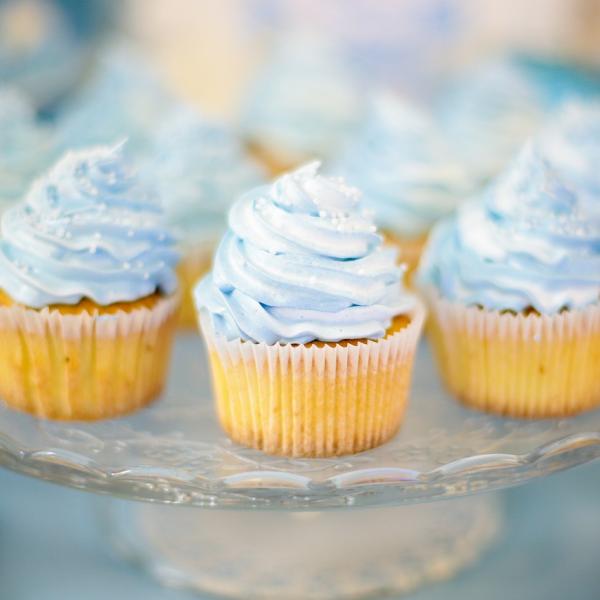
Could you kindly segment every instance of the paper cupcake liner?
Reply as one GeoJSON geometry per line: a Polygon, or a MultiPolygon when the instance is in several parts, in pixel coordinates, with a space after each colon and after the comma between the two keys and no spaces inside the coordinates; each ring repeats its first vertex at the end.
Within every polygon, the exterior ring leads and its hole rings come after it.
{"type": "Polygon", "coordinates": [[[238,340],[229,341],[215,334],[209,316],[200,315],[211,363],[218,415],[223,428],[234,441],[273,454],[297,457],[320,457],[355,453],[383,444],[395,434],[401,425],[409,390],[414,355],[424,318],[424,310],[420,305],[403,327],[397,319],[386,337],[376,341],[350,341],[334,344],[314,343],[303,345],[269,345],[238,340]]]}
{"type": "Polygon", "coordinates": [[[11,407],[42,417],[57,419],[96,419],[115,416],[130,412],[148,403],[161,391],[168,366],[172,336],[175,324],[179,300],[176,296],[160,299],[151,309],[142,305],[128,311],[64,314],[57,308],[34,310],[20,305],[0,306],[0,397],[11,407]]]}
{"type": "Polygon", "coordinates": [[[193,298],[193,290],[197,282],[210,270],[214,248],[214,244],[208,243],[203,244],[187,245],[183,251],[183,257],[178,266],[177,273],[179,278],[182,297],[179,312],[178,324],[181,328],[188,329],[197,328],[197,315],[193,298]]]}
{"type": "Polygon", "coordinates": [[[405,285],[409,288],[413,288],[413,278],[428,238],[427,233],[415,238],[404,237],[386,230],[383,233],[385,242],[398,248],[399,252],[399,262],[406,265],[406,270],[404,278],[405,285]]]}
{"type": "Polygon", "coordinates": [[[514,314],[469,307],[444,300],[431,291],[428,295],[431,303],[430,336],[443,377],[449,389],[466,405],[485,411],[518,417],[558,417],[577,413],[600,405],[600,305],[593,305],[584,309],[567,311],[552,316],[533,314],[514,314]]]}

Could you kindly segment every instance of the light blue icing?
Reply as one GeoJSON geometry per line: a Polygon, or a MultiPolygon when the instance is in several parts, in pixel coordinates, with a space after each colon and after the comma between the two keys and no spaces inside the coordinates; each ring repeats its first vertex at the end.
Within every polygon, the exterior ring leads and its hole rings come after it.
{"type": "Polygon", "coordinates": [[[402,290],[402,270],[395,265],[395,250],[383,247],[370,214],[362,207],[359,191],[337,179],[327,178],[318,174],[319,163],[311,163],[276,180],[272,185],[256,188],[239,199],[229,212],[229,228],[217,251],[212,272],[199,283],[194,293],[198,309],[209,313],[217,335],[267,343],[306,343],[313,340],[332,341],[363,338],[375,339],[384,336],[394,316],[409,312],[414,306],[415,298],[402,290]]]}
{"type": "Polygon", "coordinates": [[[506,60],[482,65],[461,77],[441,99],[439,109],[440,124],[455,153],[468,167],[473,176],[482,182],[486,182],[502,170],[529,137],[536,132],[544,116],[545,106],[540,91],[526,74],[512,61],[506,60]]]}
{"type": "Polygon", "coordinates": [[[85,297],[101,305],[140,299],[158,291],[169,295],[176,290],[175,266],[178,256],[173,248],[174,240],[164,225],[164,218],[160,206],[144,188],[139,186],[133,173],[124,159],[121,146],[99,147],[66,154],[46,175],[36,181],[23,202],[7,210],[2,217],[0,245],[0,287],[15,301],[34,308],[55,304],[76,304],[85,297]]]}
{"type": "Polygon", "coordinates": [[[544,154],[561,174],[561,176],[584,194],[590,194],[596,198],[597,211],[600,211],[600,102],[593,103],[573,102],[566,105],[549,119],[547,127],[540,133],[540,143],[544,150],[544,154]]]}
{"type": "Polygon", "coordinates": [[[152,131],[163,118],[166,111],[172,106],[173,100],[162,84],[158,75],[134,50],[126,45],[117,45],[107,49],[101,56],[95,72],[79,94],[65,108],[57,123],[60,148],[64,151],[96,145],[112,144],[121,139],[128,138],[128,152],[139,155],[147,150],[152,131]]]}
{"type": "Polygon", "coordinates": [[[220,123],[204,119],[193,109],[180,107],[167,116],[155,137],[153,153],[145,168],[146,176],[156,181],[169,223],[185,243],[198,243],[215,241],[221,236],[226,225],[226,214],[233,201],[243,192],[263,182],[265,177],[258,167],[247,155],[241,142],[230,128],[220,123]]]}
{"type": "Polygon", "coordinates": [[[481,305],[488,309],[521,311],[529,306],[544,314],[553,314],[565,307],[570,309],[582,307],[599,301],[600,295],[600,214],[597,198],[584,194],[564,181],[559,173],[532,142],[526,146],[506,173],[486,191],[483,199],[464,206],[455,218],[441,224],[435,229],[422,261],[419,278],[422,285],[432,285],[439,290],[442,297],[469,305],[481,305]]]}
{"type": "Polygon", "coordinates": [[[434,222],[450,213],[471,194],[473,187],[463,166],[454,159],[448,146],[438,132],[432,118],[424,112],[389,93],[378,93],[372,100],[364,125],[338,161],[331,168],[332,172],[340,174],[363,191],[366,204],[374,210],[378,226],[406,237],[415,237],[427,232],[434,222]]]}
{"type": "Polygon", "coordinates": [[[6,87],[0,89],[0,212],[21,198],[37,174],[48,166],[51,160],[51,135],[48,129],[36,123],[36,115],[29,98],[14,88],[6,87]]]}
{"type": "Polygon", "coordinates": [[[242,114],[241,128],[250,139],[279,152],[287,159],[302,161],[308,158],[322,158],[328,156],[343,143],[350,131],[356,126],[362,108],[357,87],[342,59],[324,42],[315,38],[292,35],[273,53],[275,57],[257,77],[249,92],[242,114]]]}

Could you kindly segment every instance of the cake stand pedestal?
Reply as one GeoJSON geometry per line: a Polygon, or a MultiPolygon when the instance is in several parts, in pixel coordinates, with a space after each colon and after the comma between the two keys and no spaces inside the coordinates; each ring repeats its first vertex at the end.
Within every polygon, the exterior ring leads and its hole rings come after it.
{"type": "Polygon", "coordinates": [[[222,434],[214,418],[204,350],[197,336],[187,335],[177,341],[169,386],[163,398],[147,409],[127,418],[93,423],[62,423],[39,420],[0,406],[0,464],[15,471],[106,496],[99,505],[103,529],[113,546],[124,556],[143,566],[162,582],[235,598],[354,598],[411,590],[423,583],[447,578],[477,558],[502,527],[497,494],[479,494],[511,486],[586,462],[600,456],[600,411],[565,420],[517,421],[476,413],[461,407],[441,389],[426,344],[420,347],[410,406],[403,429],[395,439],[380,448],[352,456],[327,459],[288,459],[270,456],[235,445],[222,434]]]}

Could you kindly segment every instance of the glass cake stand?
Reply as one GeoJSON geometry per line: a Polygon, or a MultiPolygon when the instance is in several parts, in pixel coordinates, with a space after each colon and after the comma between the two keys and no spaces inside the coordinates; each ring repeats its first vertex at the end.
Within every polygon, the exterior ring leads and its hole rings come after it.
{"type": "Polygon", "coordinates": [[[66,423],[41,420],[0,407],[0,464],[17,472],[111,497],[101,504],[102,529],[116,549],[154,574],[162,582],[235,598],[353,598],[412,590],[423,582],[448,577],[475,559],[500,531],[501,519],[497,494],[478,494],[511,486],[583,463],[600,456],[600,410],[564,420],[521,421],[494,417],[464,409],[442,390],[426,344],[419,348],[410,405],[402,431],[389,443],[377,449],[347,457],[324,459],[289,459],[273,457],[231,443],[220,430],[213,413],[205,350],[198,336],[190,334],[177,339],[169,385],[164,397],[147,409],[127,418],[93,423],[66,423]]]}

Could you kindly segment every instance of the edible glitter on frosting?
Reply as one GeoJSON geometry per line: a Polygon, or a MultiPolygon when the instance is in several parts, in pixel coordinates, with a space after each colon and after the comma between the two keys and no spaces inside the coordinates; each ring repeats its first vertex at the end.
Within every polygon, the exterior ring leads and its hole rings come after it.
{"type": "Polygon", "coordinates": [[[527,145],[504,175],[484,193],[484,197],[461,208],[456,217],[441,224],[434,230],[421,264],[419,279],[421,286],[433,285],[442,297],[470,305],[480,305],[489,309],[521,311],[530,307],[543,314],[552,314],[564,309],[576,309],[598,302],[600,298],[600,214],[597,196],[593,197],[567,182],[534,142],[527,145]]]}
{"type": "Polygon", "coordinates": [[[173,247],[174,239],[165,226],[160,204],[141,186],[123,156],[123,149],[121,145],[115,147],[99,147],[66,154],[49,172],[34,183],[24,201],[7,210],[2,217],[0,245],[0,287],[15,301],[33,308],[39,308],[53,304],[76,304],[85,298],[102,305],[136,300],[158,292],[169,294],[176,290],[177,282],[174,268],[179,257],[173,247]]]}
{"type": "Polygon", "coordinates": [[[195,291],[196,305],[210,315],[215,331],[229,339],[239,338],[264,343],[305,343],[313,340],[330,341],[364,338],[376,339],[384,336],[395,315],[410,313],[415,306],[415,298],[402,289],[402,269],[395,265],[396,253],[394,249],[383,247],[370,212],[363,207],[360,192],[339,178],[327,178],[318,173],[319,163],[311,163],[293,172],[282,176],[269,186],[259,187],[242,196],[229,212],[229,228],[217,251],[212,272],[200,282],[195,291]]]}

